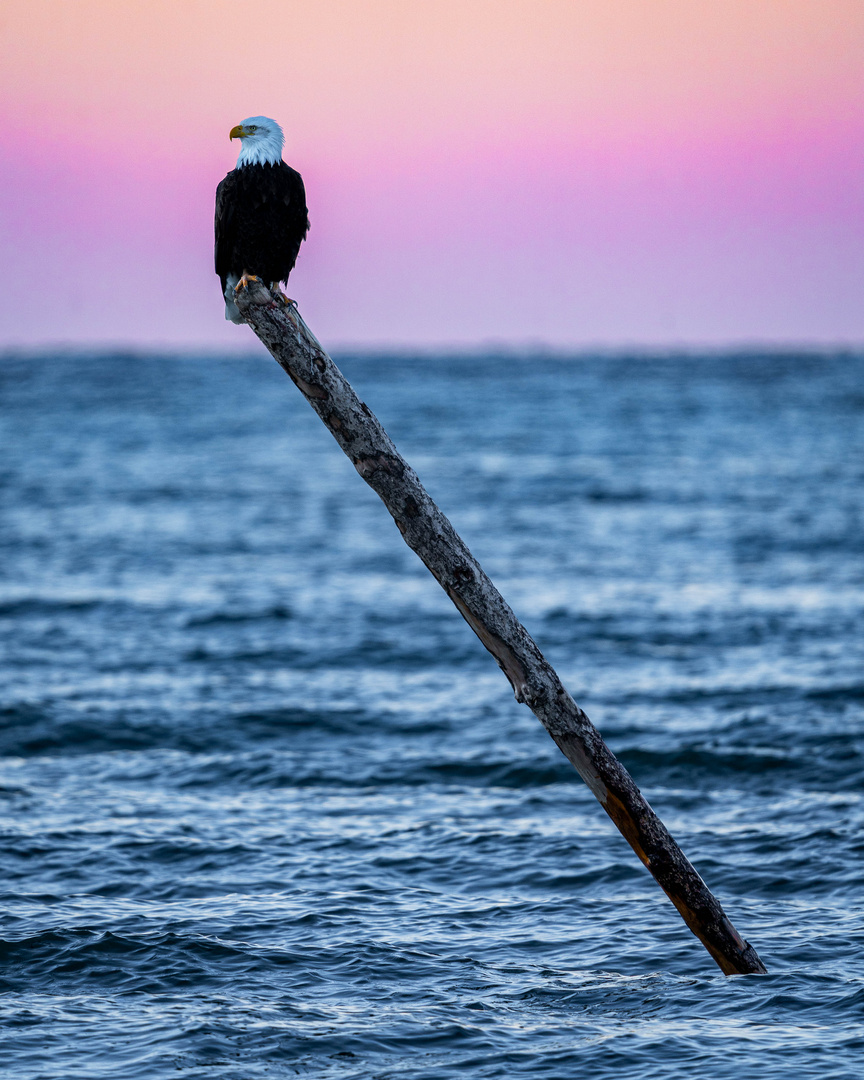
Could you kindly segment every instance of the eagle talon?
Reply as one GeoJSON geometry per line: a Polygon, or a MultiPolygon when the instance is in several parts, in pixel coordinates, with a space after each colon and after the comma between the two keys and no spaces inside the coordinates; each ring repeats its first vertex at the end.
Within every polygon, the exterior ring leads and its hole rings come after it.
{"type": "Polygon", "coordinates": [[[286,307],[293,307],[296,311],[297,307],[296,301],[286,295],[281,289],[278,282],[270,282],[270,288],[271,294],[277,302],[286,307]]]}
{"type": "Polygon", "coordinates": [[[234,289],[235,293],[242,288],[246,289],[251,282],[259,282],[260,280],[259,276],[244,273],[238,281],[234,289]]]}

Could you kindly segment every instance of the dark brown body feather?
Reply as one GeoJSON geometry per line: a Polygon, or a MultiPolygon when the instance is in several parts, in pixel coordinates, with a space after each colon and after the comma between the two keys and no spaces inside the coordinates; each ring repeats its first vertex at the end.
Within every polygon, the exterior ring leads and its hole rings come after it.
{"type": "Polygon", "coordinates": [[[224,291],[229,274],[239,278],[243,273],[256,275],[268,283],[287,280],[296,260],[299,249],[309,227],[304,185],[300,174],[281,161],[274,165],[247,165],[229,172],[217,187],[215,214],[215,267],[224,291]]]}

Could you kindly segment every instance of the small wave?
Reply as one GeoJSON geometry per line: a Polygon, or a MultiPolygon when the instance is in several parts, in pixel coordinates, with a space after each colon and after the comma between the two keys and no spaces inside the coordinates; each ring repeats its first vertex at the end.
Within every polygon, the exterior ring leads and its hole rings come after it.
{"type": "Polygon", "coordinates": [[[851,683],[816,689],[809,689],[804,691],[803,696],[809,700],[820,701],[864,701],[864,682],[853,682],[851,683]]]}
{"type": "Polygon", "coordinates": [[[0,753],[17,757],[76,755],[117,751],[180,750],[192,754],[211,751],[216,744],[226,751],[247,751],[263,742],[284,741],[292,732],[311,731],[323,734],[350,734],[362,724],[363,714],[358,710],[319,710],[296,707],[229,712],[201,710],[186,712],[121,711],[119,715],[104,708],[89,715],[70,711],[67,706],[53,707],[20,704],[0,709],[0,753]]]}
{"type": "Polygon", "coordinates": [[[100,599],[84,599],[34,598],[24,598],[15,600],[0,601],[0,617],[15,617],[25,615],[32,615],[55,614],[59,612],[70,612],[79,613],[97,608],[103,605],[104,601],[100,599]]]}
{"type": "Polygon", "coordinates": [[[200,615],[190,616],[185,620],[184,625],[191,628],[196,627],[213,626],[249,623],[272,620],[284,621],[293,619],[294,615],[291,609],[284,605],[275,605],[258,611],[226,611],[222,610],[200,615]]]}
{"type": "Polygon", "coordinates": [[[90,983],[127,991],[154,993],[181,988],[192,982],[198,987],[223,985],[246,972],[255,972],[259,977],[269,966],[283,967],[296,961],[281,950],[256,948],[244,943],[229,943],[206,935],[185,935],[174,932],[128,935],[80,928],[48,931],[16,940],[0,940],[0,958],[3,964],[0,985],[6,991],[32,991],[37,988],[52,991],[64,986],[81,991],[90,983]]]}

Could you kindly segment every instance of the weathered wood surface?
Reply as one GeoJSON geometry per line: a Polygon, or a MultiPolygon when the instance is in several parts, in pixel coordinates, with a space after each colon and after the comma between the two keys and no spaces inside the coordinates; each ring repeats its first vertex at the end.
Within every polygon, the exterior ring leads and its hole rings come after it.
{"type": "Polygon", "coordinates": [[[717,901],[591,722],[571,697],[539,649],[383,429],[305,325],[294,307],[278,303],[263,284],[253,282],[246,290],[238,290],[237,303],[243,317],[323,421],[359,473],[383,501],[406,542],[423,561],[511,682],[517,701],[527,704],[600,802],[606,812],[725,974],[766,972],[754,948],[739,935],[717,901]]]}

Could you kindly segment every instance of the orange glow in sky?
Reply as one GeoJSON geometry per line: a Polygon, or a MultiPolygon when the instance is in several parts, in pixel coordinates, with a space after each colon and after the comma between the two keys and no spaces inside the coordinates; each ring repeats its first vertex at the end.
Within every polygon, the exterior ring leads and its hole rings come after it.
{"type": "Polygon", "coordinates": [[[1,315],[0,342],[113,340],[235,346],[245,332],[224,324],[211,262],[213,190],[237,157],[227,131],[247,114],[271,114],[286,130],[286,159],[306,177],[312,228],[290,286],[319,335],[337,343],[476,342],[501,338],[559,344],[864,339],[864,92],[864,4],[859,0],[533,0],[435,0],[318,0],[314,3],[130,0],[5,0],[0,17],[0,83],[6,123],[0,178],[5,264],[19,267],[20,293],[1,315]],[[49,277],[57,286],[57,313],[37,324],[30,276],[49,277]]]}

